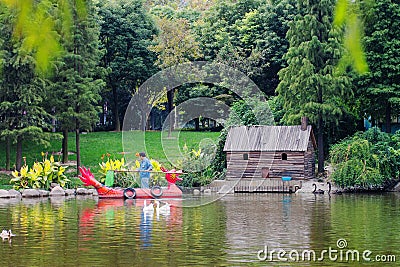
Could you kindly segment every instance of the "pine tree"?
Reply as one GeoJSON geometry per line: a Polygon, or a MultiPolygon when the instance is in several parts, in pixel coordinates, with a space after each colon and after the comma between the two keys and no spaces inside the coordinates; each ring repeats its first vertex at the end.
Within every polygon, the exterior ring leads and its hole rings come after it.
{"type": "Polygon", "coordinates": [[[52,94],[53,104],[57,118],[61,124],[63,132],[63,161],[67,161],[68,149],[68,130],[74,130],[76,134],[76,140],[77,168],[81,165],[80,152],[80,141],[79,137],[81,129],[90,130],[93,124],[98,118],[98,102],[100,98],[99,92],[105,84],[101,78],[103,69],[98,66],[101,55],[99,48],[99,28],[95,19],[95,11],[90,0],[87,3],[87,15],[82,19],[78,16],[75,8],[72,39],[65,39],[63,45],[66,49],[66,53],[60,65],[59,70],[54,77],[52,86],[53,90],[52,94]]]}
{"type": "Polygon", "coordinates": [[[283,100],[286,113],[283,118],[284,122],[290,124],[294,123],[298,124],[302,116],[308,117],[312,123],[316,125],[318,143],[318,171],[323,173],[324,161],[324,148],[325,144],[324,127],[338,121],[343,112],[345,100],[351,94],[351,90],[349,78],[343,74],[335,73],[335,68],[344,51],[341,43],[342,29],[332,28],[333,11],[335,0],[314,0],[310,1],[300,0],[298,4],[299,14],[291,24],[287,36],[290,46],[285,56],[288,66],[279,72],[280,83],[276,91],[283,100]]]}
{"type": "Polygon", "coordinates": [[[1,17],[1,36],[0,49],[2,58],[1,63],[0,88],[0,124],[2,125],[0,129],[0,135],[5,139],[7,144],[6,154],[7,162],[6,167],[9,168],[10,150],[10,143],[16,143],[16,157],[15,168],[20,171],[22,164],[23,141],[26,140],[43,144],[45,146],[49,144],[49,134],[42,131],[48,127],[49,115],[43,108],[42,105],[46,93],[45,88],[45,81],[37,76],[35,72],[35,60],[30,53],[23,49],[22,43],[25,39],[18,39],[13,37],[15,14],[6,9],[1,9],[0,13],[1,17]]]}

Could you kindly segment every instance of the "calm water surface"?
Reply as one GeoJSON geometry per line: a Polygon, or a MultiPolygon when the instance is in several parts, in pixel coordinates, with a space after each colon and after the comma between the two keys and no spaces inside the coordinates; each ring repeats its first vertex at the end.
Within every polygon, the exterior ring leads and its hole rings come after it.
{"type": "Polygon", "coordinates": [[[0,243],[0,266],[333,266],[358,266],[364,264],[371,266],[395,266],[399,263],[379,263],[375,260],[377,255],[381,259],[394,254],[400,263],[400,194],[366,195],[321,195],[301,194],[297,195],[269,194],[238,194],[213,201],[211,196],[195,198],[188,196],[182,200],[170,201],[174,206],[168,216],[142,213],[143,200],[106,200],[88,199],[0,200],[0,230],[11,228],[17,236],[12,238],[12,242],[4,241],[0,243]],[[350,262],[344,262],[349,251],[359,251],[360,261],[354,260],[349,256],[350,262]],[[271,250],[287,252],[279,262],[277,253],[273,254],[274,261],[270,261],[271,250]],[[368,263],[362,259],[362,253],[366,250],[372,251],[367,256],[374,261],[368,263]],[[330,259],[328,254],[321,254],[321,250],[333,250],[330,259]],[[312,251],[316,253],[316,259],[306,256],[312,251]],[[298,258],[300,262],[294,262],[298,258]]]}

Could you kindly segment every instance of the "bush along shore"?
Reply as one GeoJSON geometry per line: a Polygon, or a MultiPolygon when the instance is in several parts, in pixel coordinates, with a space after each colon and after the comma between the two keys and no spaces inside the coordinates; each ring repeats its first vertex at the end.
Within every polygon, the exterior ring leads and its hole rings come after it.
{"type": "Polygon", "coordinates": [[[368,130],[369,131],[357,133],[332,146],[330,152],[330,159],[333,171],[330,177],[335,184],[347,192],[380,191],[390,191],[396,188],[396,184],[398,184],[400,176],[400,131],[393,135],[382,132],[377,128],[372,128],[368,130]]]}

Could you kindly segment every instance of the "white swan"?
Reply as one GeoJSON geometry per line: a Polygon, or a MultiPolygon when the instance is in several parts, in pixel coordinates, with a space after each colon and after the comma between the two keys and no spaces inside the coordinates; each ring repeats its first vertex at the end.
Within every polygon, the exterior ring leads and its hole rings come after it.
{"type": "Polygon", "coordinates": [[[12,230],[2,230],[1,234],[0,232],[0,236],[4,241],[4,239],[8,239],[12,237],[17,236],[10,231],[12,230]]]}
{"type": "Polygon", "coordinates": [[[170,207],[171,205],[169,203],[165,202],[166,204],[160,207],[160,203],[157,199],[156,202],[156,206],[157,204],[156,211],[157,213],[168,214],[170,211],[170,207]]]}
{"type": "Polygon", "coordinates": [[[17,236],[11,232],[11,228],[8,232],[9,236],[12,237],[17,236]]]}
{"type": "Polygon", "coordinates": [[[0,237],[4,239],[7,238],[9,238],[9,232],[6,230],[2,230],[1,234],[0,232],[0,237]]]}
{"type": "Polygon", "coordinates": [[[146,204],[146,200],[144,200],[143,212],[154,212],[154,207],[152,203],[147,206],[146,204]]]}

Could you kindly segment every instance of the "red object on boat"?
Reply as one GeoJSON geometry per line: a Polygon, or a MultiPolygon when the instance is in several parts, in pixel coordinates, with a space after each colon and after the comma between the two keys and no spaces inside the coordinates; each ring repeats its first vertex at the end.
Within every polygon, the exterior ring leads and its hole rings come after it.
{"type": "Polygon", "coordinates": [[[169,188],[171,184],[175,184],[178,180],[181,181],[182,181],[182,178],[179,178],[179,174],[180,175],[183,173],[182,170],[176,171],[178,170],[172,169],[173,170],[168,170],[163,167],[159,168],[165,173],[166,179],[168,182],[168,188],[169,188]]]}
{"type": "Polygon", "coordinates": [[[183,172],[181,171],[172,172],[172,170],[166,172],[166,176],[171,175],[168,181],[168,188],[163,188],[156,186],[150,189],[144,188],[128,188],[124,189],[112,188],[105,186],[95,179],[89,168],[80,167],[80,173],[79,177],[85,186],[93,186],[97,191],[100,198],[177,198],[182,197],[182,192],[180,188],[175,185],[175,181],[183,179],[177,177],[183,172]]]}

